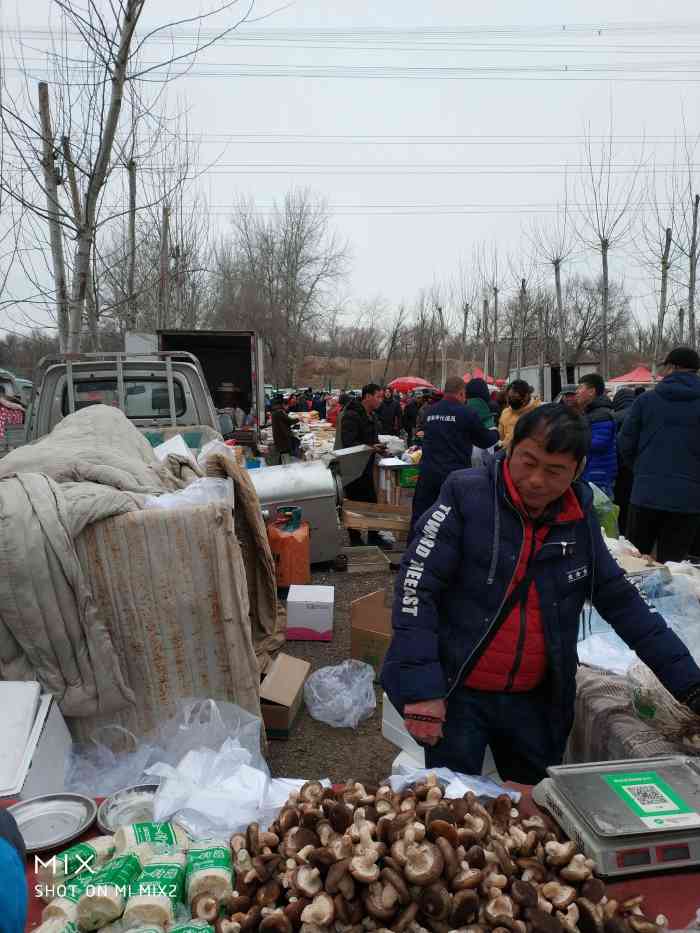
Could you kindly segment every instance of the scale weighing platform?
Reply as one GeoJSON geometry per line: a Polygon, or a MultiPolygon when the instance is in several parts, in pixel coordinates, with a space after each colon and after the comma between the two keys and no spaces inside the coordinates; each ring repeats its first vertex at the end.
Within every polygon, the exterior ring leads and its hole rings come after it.
{"type": "Polygon", "coordinates": [[[649,759],[585,763],[549,767],[547,777],[533,789],[533,800],[552,815],[564,831],[595,864],[598,874],[611,877],[700,865],[700,760],[679,755],[649,759]]]}

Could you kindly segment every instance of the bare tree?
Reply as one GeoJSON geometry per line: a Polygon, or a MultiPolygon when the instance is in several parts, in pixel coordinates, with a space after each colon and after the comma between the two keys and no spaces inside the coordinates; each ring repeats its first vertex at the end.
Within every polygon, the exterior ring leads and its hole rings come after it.
{"type": "Polygon", "coordinates": [[[53,75],[54,101],[50,100],[48,82],[40,82],[38,106],[31,106],[32,95],[23,103],[6,95],[2,103],[2,123],[13,148],[18,170],[32,180],[29,189],[6,174],[0,181],[6,193],[49,227],[57,321],[62,348],[70,352],[79,351],[100,207],[110,180],[125,161],[126,143],[132,128],[122,126],[122,109],[126,86],[137,87],[143,78],[152,82],[160,70],[163,80],[170,80],[175,63],[190,66],[198,53],[235,29],[252,11],[253,0],[249,0],[239,20],[203,40],[200,32],[190,50],[160,62],[140,65],[140,54],[148,42],[175,25],[200,27],[209,17],[229,11],[245,0],[228,0],[210,13],[201,13],[153,28],[139,38],[136,33],[146,0],[115,0],[106,7],[97,0],[86,0],[82,6],[75,0],[53,0],[60,16],[59,38],[49,54],[53,75]],[[67,237],[73,245],[69,283],[68,262],[57,243],[67,237]],[[77,33],[81,42],[69,38],[77,33]]]}
{"type": "Polygon", "coordinates": [[[579,217],[577,232],[582,243],[600,254],[602,273],[602,291],[601,374],[605,380],[609,377],[609,329],[610,293],[609,252],[625,243],[633,227],[639,196],[638,178],[642,165],[642,158],[637,162],[629,179],[620,181],[626,176],[616,174],[613,135],[613,122],[611,110],[607,137],[601,145],[599,153],[594,152],[593,138],[588,127],[585,132],[583,153],[585,172],[581,186],[579,217]]]}
{"type": "Polygon", "coordinates": [[[574,252],[575,241],[568,208],[568,187],[565,180],[563,203],[557,205],[555,219],[549,226],[534,224],[531,239],[536,253],[543,262],[551,265],[554,276],[557,316],[558,361],[562,386],[567,382],[567,359],[565,335],[565,317],[563,303],[562,266],[570,260],[574,252]]]}
{"type": "Polygon", "coordinates": [[[678,256],[676,229],[676,214],[674,172],[671,177],[659,178],[653,165],[647,180],[647,198],[651,208],[645,215],[642,222],[642,234],[643,260],[653,274],[658,276],[659,282],[657,316],[652,364],[652,374],[656,376],[656,368],[664,337],[664,329],[669,297],[669,279],[671,270],[678,256]],[[659,193],[659,186],[664,189],[659,193]]]}
{"type": "Polygon", "coordinates": [[[325,312],[334,302],[335,292],[345,276],[349,254],[347,246],[340,242],[329,226],[326,202],[313,196],[308,189],[292,190],[281,205],[275,205],[269,217],[260,217],[252,201],[240,201],[232,219],[234,234],[232,246],[238,280],[245,284],[248,293],[267,308],[267,316],[278,330],[274,339],[281,343],[285,358],[287,383],[292,386],[296,380],[296,371],[302,357],[304,335],[319,322],[325,312]]]}
{"type": "Polygon", "coordinates": [[[688,133],[685,118],[683,115],[683,156],[684,172],[675,174],[674,197],[680,208],[678,215],[678,230],[676,238],[676,244],[687,261],[687,319],[689,343],[694,349],[697,345],[697,331],[695,306],[698,260],[698,247],[700,198],[696,176],[695,163],[698,139],[690,140],[688,133]]]}

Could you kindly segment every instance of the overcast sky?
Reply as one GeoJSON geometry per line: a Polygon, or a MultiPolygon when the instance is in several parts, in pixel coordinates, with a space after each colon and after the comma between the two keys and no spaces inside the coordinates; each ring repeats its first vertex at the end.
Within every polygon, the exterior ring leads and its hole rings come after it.
{"type": "MultiPolygon", "coordinates": [[[[488,4],[407,0],[324,2],[298,0],[261,22],[242,27],[237,36],[206,53],[171,93],[187,101],[191,132],[202,137],[202,160],[222,157],[202,183],[214,224],[223,229],[236,195],[252,195],[264,210],[294,185],[307,186],[328,200],[334,229],[349,242],[353,260],[347,289],[356,302],[382,296],[388,303],[411,302],[419,289],[450,278],[462,259],[468,264],[475,244],[496,242],[503,257],[518,250],[523,231],[537,213],[545,222],[562,197],[565,165],[572,201],[580,178],[582,132],[588,124],[594,136],[605,133],[613,106],[617,165],[626,173],[639,157],[643,136],[645,156],[663,166],[673,160],[673,136],[680,131],[682,105],[691,135],[698,134],[700,15],[696,2],[681,0],[672,5],[650,0],[523,2],[496,0],[488,4]]],[[[641,271],[630,251],[611,256],[612,274],[624,273],[638,313],[653,306],[653,279],[641,271]]],[[[4,27],[20,24],[27,42],[38,49],[42,36],[28,30],[46,28],[48,0],[25,0],[13,9],[5,2],[4,27]]],[[[194,7],[184,0],[148,0],[144,23],[190,14],[194,7]]],[[[259,0],[255,14],[272,13],[284,0],[259,0]]],[[[160,45],[145,56],[151,61],[164,53],[160,45]]]]}

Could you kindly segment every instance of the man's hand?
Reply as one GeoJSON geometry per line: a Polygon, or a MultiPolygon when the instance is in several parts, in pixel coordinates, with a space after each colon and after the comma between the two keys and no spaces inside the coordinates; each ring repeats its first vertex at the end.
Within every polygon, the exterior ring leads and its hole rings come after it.
{"type": "Polygon", "coordinates": [[[373,450],[374,448],[375,453],[382,455],[386,453],[387,448],[385,444],[377,444],[373,445],[373,450]]]}
{"type": "Polygon", "coordinates": [[[404,721],[406,729],[420,743],[431,746],[435,745],[443,737],[442,725],[446,717],[446,705],[444,700],[430,700],[404,705],[404,721]],[[412,719],[412,715],[422,718],[412,719]]]}

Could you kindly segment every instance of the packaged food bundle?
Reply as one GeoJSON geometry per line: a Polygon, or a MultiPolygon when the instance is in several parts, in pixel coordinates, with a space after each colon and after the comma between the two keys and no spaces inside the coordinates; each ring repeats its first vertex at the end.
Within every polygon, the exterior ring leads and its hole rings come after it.
{"type": "Polygon", "coordinates": [[[201,894],[210,895],[218,900],[225,895],[232,893],[232,886],[233,876],[231,851],[227,843],[222,842],[218,844],[210,842],[193,844],[188,851],[185,886],[187,897],[187,902],[191,903],[194,898],[201,894]]]}
{"type": "Polygon", "coordinates": [[[186,857],[183,852],[166,855],[157,855],[144,867],[142,872],[131,886],[131,892],[124,913],[124,920],[129,928],[141,924],[153,924],[162,928],[174,921],[176,905],[183,901],[186,857]]]}
{"type": "Polygon", "coordinates": [[[155,847],[172,848],[180,850],[186,850],[190,842],[185,832],[176,824],[168,823],[144,822],[127,825],[119,828],[114,836],[115,850],[117,856],[141,844],[149,844],[155,847]]]}
{"type": "Polygon", "coordinates": [[[87,886],[95,876],[88,872],[59,885],[49,883],[40,886],[50,899],[52,889],[60,889],[60,894],[52,898],[42,913],[42,922],[46,923],[52,920],[59,920],[65,924],[76,922],[78,914],[77,910],[79,901],[85,891],[87,886]]]}
{"type": "Polygon", "coordinates": [[[84,872],[95,871],[111,859],[114,854],[115,848],[113,836],[99,836],[82,843],[77,844],[58,854],[45,865],[41,865],[37,873],[37,880],[40,885],[49,887],[53,885],[60,884],[84,872]]]}
{"type": "Polygon", "coordinates": [[[214,927],[204,921],[192,920],[187,922],[177,923],[168,927],[168,933],[214,933],[214,927]]]}
{"type": "Polygon", "coordinates": [[[66,921],[59,917],[55,916],[47,920],[34,929],[33,933],[78,933],[78,928],[74,922],[66,921]]]}
{"type": "Polygon", "coordinates": [[[115,858],[96,874],[91,876],[84,892],[78,901],[77,922],[81,930],[92,931],[100,928],[122,916],[125,908],[130,885],[142,872],[142,861],[133,853],[126,853],[115,858]]]}

